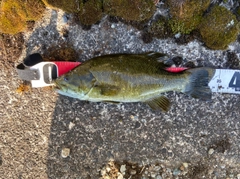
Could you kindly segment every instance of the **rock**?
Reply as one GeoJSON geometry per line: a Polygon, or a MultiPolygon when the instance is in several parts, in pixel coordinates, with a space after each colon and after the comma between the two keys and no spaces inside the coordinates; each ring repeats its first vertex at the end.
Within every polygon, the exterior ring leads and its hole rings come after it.
{"type": "Polygon", "coordinates": [[[135,170],[130,170],[130,174],[133,175],[134,175],[138,172],[135,170]]]}
{"type": "Polygon", "coordinates": [[[113,24],[112,23],[111,28],[115,28],[115,24],[113,24]]]}
{"type": "Polygon", "coordinates": [[[65,13],[62,17],[61,22],[64,26],[65,25],[67,24],[69,19],[65,13]]]}
{"type": "Polygon", "coordinates": [[[182,166],[183,164],[184,168],[188,168],[188,163],[183,163],[182,166]]]}
{"type": "Polygon", "coordinates": [[[110,167],[106,167],[106,171],[109,172],[111,171],[111,168],[110,167]]]}
{"type": "Polygon", "coordinates": [[[237,175],[237,179],[240,179],[240,173],[238,174],[237,175]]]}
{"type": "Polygon", "coordinates": [[[123,179],[123,175],[120,173],[118,173],[118,175],[117,179],[123,179]]]}
{"type": "Polygon", "coordinates": [[[120,170],[120,171],[124,176],[126,169],[126,165],[121,165],[120,170]]]}
{"type": "Polygon", "coordinates": [[[182,170],[183,172],[185,168],[182,164],[180,167],[181,172],[182,170]]]}
{"type": "Polygon", "coordinates": [[[102,169],[101,171],[101,175],[104,176],[107,174],[105,169],[102,169]]]}
{"type": "Polygon", "coordinates": [[[182,63],[183,59],[183,58],[179,56],[176,56],[172,58],[172,60],[176,66],[178,66],[182,63]]]}
{"type": "Polygon", "coordinates": [[[151,177],[154,178],[156,177],[156,173],[154,172],[155,173],[151,173],[151,177]]]}
{"type": "Polygon", "coordinates": [[[173,171],[173,175],[176,176],[180,174],[182,172],[178,169],[174,169],[173,171]]]}
{"type": "Polygon", "coordinates": [[[70,149],[68,148],[63,148],[61,152],[61,156],[64,158],[67,158],[70,154],[70,149]]]}
{"type": "Polygon", "coordinates": [[[69,130],[70,130],[76,125],[74,123],[70,122],[69,125],[69,130]]]}
{"type": "Polygon", "coordinates": [[[210,148],[208,152],[209,155],[212,155],[214,153],[214,149],[212,148],[210,148]]]}
{"type": "Polygon", "coordinates": [[[182,163],[182,164],[179,169],[182,171],[186,170],[188,167],[188,163],[182,163]]]}

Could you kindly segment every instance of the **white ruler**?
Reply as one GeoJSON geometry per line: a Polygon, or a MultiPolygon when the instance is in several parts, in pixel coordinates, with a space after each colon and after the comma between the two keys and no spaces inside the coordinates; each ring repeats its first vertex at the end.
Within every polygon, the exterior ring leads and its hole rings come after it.
{"type": "Polygon", "coordinates": [[[212,91],[212,92],[227,93],[231,93],[240,94],[240,70],[221,69],[220,69],[216,69],[215,73],[213,77],[209,83],[210,84],[208,84],[212,91]]]}

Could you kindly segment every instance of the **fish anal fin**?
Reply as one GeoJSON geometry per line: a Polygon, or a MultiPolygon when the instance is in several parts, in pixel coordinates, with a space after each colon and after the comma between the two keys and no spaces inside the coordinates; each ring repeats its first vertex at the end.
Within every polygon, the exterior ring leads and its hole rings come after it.
{"type": "Polygon", "coordinates": [[[170,102],[169,99],[164,96],[159,96],[161,97],[151,99],[151,100],[144,102],[146,103],[154,110],[158,110],[160,109],[164,111],[165,112],[167,112],[168,111],[170,106],[170,102]]]}

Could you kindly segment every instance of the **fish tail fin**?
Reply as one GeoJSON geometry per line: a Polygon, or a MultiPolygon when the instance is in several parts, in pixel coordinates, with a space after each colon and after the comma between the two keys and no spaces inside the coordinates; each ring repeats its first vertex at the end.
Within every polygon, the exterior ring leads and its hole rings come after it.
{"type": "Polygon", "coordinates": [[[197,98],[205,100],[211,100],[212,94],[211,90],[208,85],[209,82],[214,74],[215,70],[211,68],[206,68],[202,67],[204,68],[198,68],[186,70],[191,73],[189,77],[189,81],[184,90],[182,91],[186,94],[194,98],[197,98]]]}

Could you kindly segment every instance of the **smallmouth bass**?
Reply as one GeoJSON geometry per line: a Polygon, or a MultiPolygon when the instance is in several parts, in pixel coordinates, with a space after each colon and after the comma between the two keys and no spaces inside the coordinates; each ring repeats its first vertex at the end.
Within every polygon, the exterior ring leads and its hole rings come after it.
{"type": "Polygon", "coordinates": [[[161,109],[166,112],[169,109],[170,103],[168,99],[161,95],[162,92],[175,91],[184,93],[194,98],[200,98],[204,100],[211,100],[211,91],[208,84],[214,74],[215,70],[211,68],[205,68],[207,67],[189,69],[178,73],[173,73],[165,70],[166,66],[164,62],[166,59],[166,54],[148,52],[150,53],[138,54],[115,54],[96,57],[85,62],[71,71],[55,80],[55,84],[60,94],[79,99],[95,102],[146,102],[153,110],[161,109]]]}

